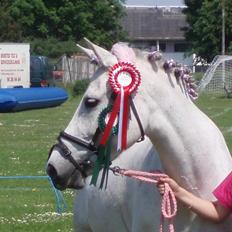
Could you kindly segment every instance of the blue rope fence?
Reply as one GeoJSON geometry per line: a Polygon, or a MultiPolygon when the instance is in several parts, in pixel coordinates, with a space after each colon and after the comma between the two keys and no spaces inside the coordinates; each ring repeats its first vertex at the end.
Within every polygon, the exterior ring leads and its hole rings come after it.
{"type": "Polygon", "coordinates": [[[62,192],[56,189],[50,177],[48,176],[0,176],[0,179],[33,179],[43,179],[48,180],[49,183],[53,191],[55,196],[56,208],[57,213],[61,214],[66,211],[67,207],[67,205],[64,199],[62,192]]]}

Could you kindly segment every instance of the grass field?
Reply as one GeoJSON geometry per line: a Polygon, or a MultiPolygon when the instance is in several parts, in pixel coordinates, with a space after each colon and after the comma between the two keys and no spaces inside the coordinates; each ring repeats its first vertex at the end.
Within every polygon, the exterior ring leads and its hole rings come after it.
{"type": "MultiPolygon", "coordinates": [[[[0,114],[0,176],[12,176],[19,175],[23,176],[34,175],[38,176],[45,175],[45,166],[49,149],[54,142],[59,132],[66,127],[72,116],[79,102],[79,97],[70,99],[60,107],[12,113],[0,114]]],[[[56,207],[54,194],[47,180],[0,180],[0,232],[30,232],[53,232],[57,231],[67,232],[72,231],[72,210],[74,191],[69,190],[64,192],[64,196],[68,207],[66,212],[62,215],[56,214],[56,207]]],[[[232,99],[218,98],[211,96],[204,96],[199,99],[197,103],[201,109],[207,113],[218,125],[223,132],[227,141],[230,151],[232,151],[232,99]]]]}
{"type": "Polygon", "coordinates": [[[230,98],[221,97],[217,97],[210,95],[206,95],[208,96],[201,96],[196,102],[199,107],[203,111],[213,120],[223,133],[230,151],[232,155],[232,99],[230,98]]]}
{"type": "MultiPolygon", "coordinates": [[[[24,176],[34,175],[37,176],[46,175],[45,170],[45,166],[49,149],[54,142],[59,132],[66,126],[78,105],[79,97],[71,99],[59,107],[13,113],[0,114],[0,155],[1,159],[0,166],[0,176],[13,176],[17,175],[24,176]]],[[[56,214],[56,207],[54,193],[47,180],[22,179],[14,180],[8,180],[0,179],[0,232],[27,231],[45,231],[60,231],[65,232],[72,231],[72,208],[74,191],[67,190],[64,195],[68,207],[66,212],[62,215],[56,214]]]]}

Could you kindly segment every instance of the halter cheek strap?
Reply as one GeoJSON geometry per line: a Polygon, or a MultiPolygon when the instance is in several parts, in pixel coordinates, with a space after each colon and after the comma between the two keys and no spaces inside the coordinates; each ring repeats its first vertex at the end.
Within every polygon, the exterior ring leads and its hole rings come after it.
{"type": "Polygon", "coordinates": [[[140,142],[144,140],[145,138],[145,133],[140,119],[134,103],[132,97],[129,98],[131,104],[131,108],[137,121],[138,125],[140,130],[141,136],[139,140],[136,141],[139,142],[140,142]]]}

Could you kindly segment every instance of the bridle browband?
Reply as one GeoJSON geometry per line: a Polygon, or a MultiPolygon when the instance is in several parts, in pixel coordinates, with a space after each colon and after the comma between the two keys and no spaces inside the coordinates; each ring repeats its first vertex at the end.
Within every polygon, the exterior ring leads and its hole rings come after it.
{"type": "MultiPolygon", "coordinates": [[[[85,166],[90,165],[87,163],[79,163],[73,158],[72,153],[62,140],[63,139],[78,145],[92,152],[93,154],[98,155],[98,150],[97,141],[101,133],[101,131],[99,127],[98,127],[95,132],[91,141],[89,142],[86,141],[82,139],[69,134],[64,131],[60,132],[60,133],[57,139],[58,143],[54,144],[50,150],[48,157],[48,160],[54,148],[58,148],[59,149],[62,156],[66,159],[70,161],[77,170],[81,172],[82,176],[85,177],[87,176],[84,169],[85,166]]],[[[131,106],[132,112],[133,112],[138,124],[140,131],[141,135],[140,139],[136,142],[140,142],[144,140],[145,136],[144,130],[136,109],[132,99],[132,97],[130,97],[131,106]]],[[[114,92],[111,97],[113,100],[115,96],[114,92]]]]}

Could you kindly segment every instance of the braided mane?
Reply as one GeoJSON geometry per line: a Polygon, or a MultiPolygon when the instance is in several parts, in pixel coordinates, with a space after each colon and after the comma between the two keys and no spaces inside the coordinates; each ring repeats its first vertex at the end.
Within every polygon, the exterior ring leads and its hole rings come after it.
{"type": "MultiPolygon", "coordinates": [[[[173,73],[179,85],[183,88],[186,95],[186,96],[190,97],[191,100],[196,100],[198,96],[198,94],[196,91],[197,85],[196,87],[195,81],[193,78],[191,70],[186,66],[176,62],[172,59],[168,60],[166,60],[164,61],[162,66],[165,72],[168,73],[173,73]]],[[[156,51],[154,52],[149,53],[148,58],[151,62],[154,61],[161,60],[162,56],[162,55],[160,52],[156,51]]]]}
{"type": "Polygon", "coordinates": [[[183,86],[184,90],[186,95],[190,97],[191,100],[196,100],[198,96],[198,94],[196,91],[197,86],[196,85],[192,75],[191,69],[188,68],[188,67],[176,62],[172,59],[170,60],[166,60],[163,65],[164,70],[168,73],[173,72],[176,78],[179,85],[183,86]]]}

